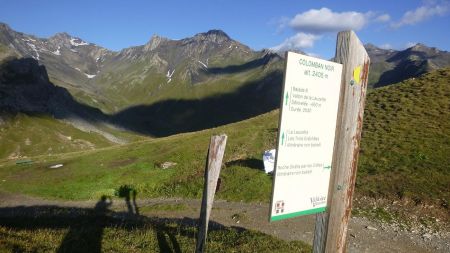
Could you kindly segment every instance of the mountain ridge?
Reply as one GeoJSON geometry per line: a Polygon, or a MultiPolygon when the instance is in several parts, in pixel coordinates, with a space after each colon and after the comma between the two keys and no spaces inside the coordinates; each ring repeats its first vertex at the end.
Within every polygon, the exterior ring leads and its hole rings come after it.
{"type": "MultiPolygon", "coordinates": [[[[0,54],[0,62],[14,54],[16,58],[33,57],[38,65],[44,65],[50,83],[65,89],[71,95],[68,103],[59,103],[68,107],[59,109],[79,113],[79,106],[99,110],[80,117],[99,119],[144,134],[155,136],[163,136],[180,132],[193,131],[241,120],[276,108],[279,104],[284,63],[283,57],[269,50],[254,51],[249,47],[233,39],[221,30],[211,30],[178,40],[174,40],[157,35],[151,36],[148,42],[143,45],[135,46],[116,51],[111,51],[64,32],[42,39],[12,30],[7,24],[1,24],[0,29],[0,47],[5,53],[0,54]],[[224,117],[220,120],[210,120],[202,114],[224,117]],[[225,112],[227,107],[236,109],[239,113],[225,112]],[[130,125],[123,125],[125,121],[134,122],[130,125]],[[182,121],[190,122],[183,126],[182,121]],[[207,111],[201,107],[208,107],[207,111]]],[[[383,85],[382,81],[414,77],[433,69],[447,64],[447,52],[421,45],[402,51],[387,50],[367,43],[366,48],[371,58],[372,64],[369,78],[375,88],[383,85]]]]}
{"type": "Polygon", "coordinates": [[[403,50],[383,49],[375,46],[375,45],[368,43],[365,47],[371,59],[371,67],[369,73],[369,84],[373,87],[377,88],[395,83],[411,78],[416,77],[434,70],[450,66],[450,53],[444,50],[440,50],[435,47],[429,47],[424,44],[420,43],[403,50]]]}
{"type": "MultiPolygon", "coordinates": [[[[10,89],[4,97],[24,97],[23,101],[9,99],[9,104],[1,106],[17,113],[42,113],[70,122],[76,126],[91,131],[96,130],[97,125],[111,125],[143,134],[158,137],[176,133],[194,131],[238,121],[275,109],[279,103],[279,96],[273,95],[281,92],[281,58],[267,51],[255,52],[246,46],[232,39],[222,31],[212,30],[205,33],[200,33],[188,38],[176,40],[153,36],[147,44],[129,48],[113,53],[65,33],[59,33],[47,39],[42,40],[12,31],[6,35],[0,33],[0,40],[14,42],[17,46],[1,45],[7,54],[15,52],[15,58],[1,58],[6,65],[16,61],[23,63],[17,65],[31,73],[34,68],[42,67],[47,79],[44,86],[50,89],[41,89],[34,77],[15,85],[14,80],[4,80],[3,84],[10,89]],[[24,101],[30,100],[37,104],[40,100],[33,100],[21,87],[35,87],[37,96],[42,94],[42,104],[51,108],[34,105],[31,110],[24,101]],[[78,66],[80,55],[91,59],[78,66]],[[59,96],[44,96],[51,93],[66,94],[59,96]],[[216,115],[216,119],[207,119],[212,114],[216,115]],[[230,112],[227,108],[234,108],[235,113],[230,112]],[[27,61],[32,62],[31,66],[25,65],[27,61]],[[100,57],[94,53],[103,53],[100,57]],[[259,91],[256,97],[253,91],[259,91]],[[37,51],[40,57],[33,53],[37,51]]],[[[18,77],[17,70],[4,67],[3,71],[7,74],[18,77]]]]}
{"type": "MultiPolygon", "coordinates": [[[[0,31],[21,35],[23,42],[18,47],[11,43],[14,36],[0,36],[0,42],[8,46],[12,47],[22,55],[29,56],[42,61],[47,67],[50,76],[56,84],[67,88],[72,92],[71,87],[75,87],[86,92],[86,96],[101,100],[105,103],[110,103],[109,98],[99,98],[94,96],[100,92],[92,86],[99,86],[98,82],[93,81],[106,65],[111,64],[113,68],[121,64],[112,62],[119,61],[146,61],[157,68],[156,72],[166,77],[166,81],[172,82],[177,75],[184,81],[195,83],[207,80],[201,73],[201,68],[207,69],[209,63],[208,50],[217,50],[217,48],[206,48],[205,44],[216,45],[226,44],[229,49],[234,49],[239,56],[228,55],[222,50],[223,58],[238,58],[248,60],[256,53],[262,55],[265,50],[255,51],[233,39],[222,30],[215,29],[195,34],[190,37],[175,40],[154,34],[145,44],[124,48],[118,51],[113,51],[83,40],[64,32],[57,33],[48,38],[40,38],[15,31],[5,23],[1,23],[0,31]],[[69,55],[64,59],[66,67],[55,68],[54,59],[46,59],[48,51],[55,56],[63,54],[69,55]],[[175,70],[177,64],[187,64],[181,60],[191,57],[195,63],[188,64],[187,69],[181,72],[175,70]],[[44,45],[34,45],[31,40],[41,40],[50,45],[40,47],[44,45]],[[170,56],[163,51],[171,51],[185,56],[174,57],[170,56]],[[176,50],[184,46],[189,53],[176,50]],[[93,85],[83,85],[78,83],[88,83],[93,85]],[[92,47],[84,51],[83,47],[92,47]],[[250,54],[247,58],[242,54],[250,54]]],[[[398,82],[411,77],[415,77],[435,69],[450,66],[450,53],[442,50],[419,43],[412,47],[403,50],[383,49],[369,43],[365,45],[371,59],[371,71],[369,78],[370,87],[379,87],[398,82]]]]}

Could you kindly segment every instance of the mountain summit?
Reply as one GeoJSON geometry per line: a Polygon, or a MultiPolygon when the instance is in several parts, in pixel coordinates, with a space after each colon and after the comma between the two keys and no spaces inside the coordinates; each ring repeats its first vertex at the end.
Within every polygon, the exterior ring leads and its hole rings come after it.
{"type": "Polygon", "coordinates": [[[205,40],[210,41],[216,43],[223,43],[227,41],[230,41],[231,39],[226,33],[221,30],[209,30],[208,32],[204,33],[199,33],[194,36],[193,39],[200,40],[205,40]]]}

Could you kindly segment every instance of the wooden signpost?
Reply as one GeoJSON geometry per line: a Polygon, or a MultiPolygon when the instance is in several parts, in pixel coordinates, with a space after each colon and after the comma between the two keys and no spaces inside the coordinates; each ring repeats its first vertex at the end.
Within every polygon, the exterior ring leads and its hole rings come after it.
{"type": "Polygon", "coordinates": [[[351,214],[352,200],[356,178],[358,160],[365,102],[367,88],[370,59],[363,45],[353,31],[345,31],[339,33],[337,37],[336,55],[334,60],[338,63],[343,64],[341,89],[333,155],[331,175],[327,203],[327,208],[326,212],[317,215],[315,236],[313,248],[314,252],[345,252],[346,248],[346,243],[348,223],[351,214]]]}
{"type": "Polygon", "coordinates": [[[338,34],[334,63],[288,52],[281,107],[277,153],[275,164],[274,179],[270,218],[271,221],[303,215],[317,213],[316,225],[313,249],[314,253],[331,252],[344,252],[346,248],[347,227],[351,212],[353,191],[355,184],[364,109],[370,60],[364,47],[353,31],[345,31],[338,34]]]}
{"type": "Polygon", "coordinates": [[[201,207],[200,218],[198,229],[198,234],[196,246],[196,253],[201,253],[205,252],[208,227],[209,219],[219,176],[223,157],[225,150],[227,139],[227,135],[224,134],[211,137],[208,153],[207,160],[204,177],[204,188],[201,207]]]}

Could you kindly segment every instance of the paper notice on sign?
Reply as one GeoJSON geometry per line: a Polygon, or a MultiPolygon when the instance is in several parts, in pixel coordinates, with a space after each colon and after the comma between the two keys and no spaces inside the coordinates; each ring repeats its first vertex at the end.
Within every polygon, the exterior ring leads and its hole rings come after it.
{"type": "Polygon", "coordinates": [[[272,196],[270,220],[272,221],[325,211],[326,206],[333,150],[342,72],[342,65],[340,64],[290,52],[288,52],[282,101],[274,175],[274,183],[272,196]]]}

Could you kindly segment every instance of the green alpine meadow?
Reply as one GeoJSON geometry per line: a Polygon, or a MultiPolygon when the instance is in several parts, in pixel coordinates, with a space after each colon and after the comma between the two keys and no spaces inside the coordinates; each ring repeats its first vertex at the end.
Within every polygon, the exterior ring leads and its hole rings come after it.
{"type": "Polygon", "coordinates": [[[299,3],[291,0],[283,3],[183,1],[154,3],[138,0],[122,3],[82,1],[75,3],[3,3],[0,14],[0,252],[203,252],[450,252],[450,56],[447,26],[450,16],[450,4],[446,1],[416,1],[395,4],[385,1],[374,3],[344,2],[299,3]],[[336,127],[329,117],[333,116],[337,113],[336,127]],[[290,193],[278,195],[279,188],[290,193]],[[329,138],[331,131],[337,135],[336,139],[329,138]]]}

